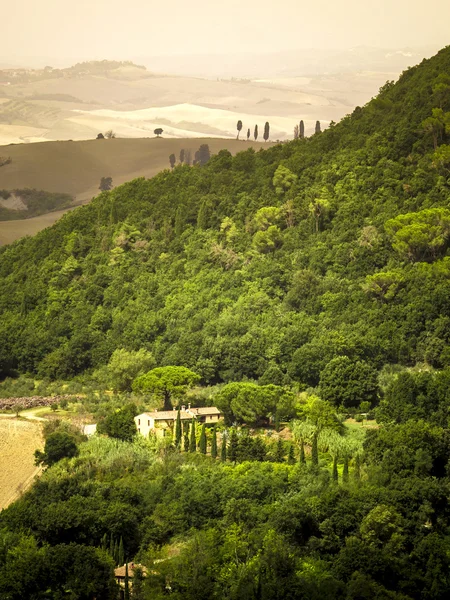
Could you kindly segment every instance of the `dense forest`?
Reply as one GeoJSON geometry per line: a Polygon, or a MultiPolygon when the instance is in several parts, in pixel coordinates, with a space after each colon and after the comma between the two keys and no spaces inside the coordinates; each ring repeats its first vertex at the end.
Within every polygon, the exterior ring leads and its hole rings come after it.
{"type": "MultiPolygon", "coordinates": [[[[450,595],[450,250],[450,47],[385,85],[374,99],[322,133],[260,151],[247,150],[233,157],[223,150],[204,166],[178,166],[149,180],[138,179],[104,193],[38,235],[0,249],[0,377],[22,375],[46,382],[74,379],[84,384],[106,377],[116,353],[142,353],[149,368],[175,365],[193,370],[204,386],[214,386],[227,423],[248,423],[250,398],[275,397],[275,405],[296,397],[304,398],[292,424],[293,445],[259,443],[242,428],[225,429],[223,460],[196,450],[195,427],[186,447],[140,439],[97,438],[77,441],[72,456],[52,465],[30,491],[0,515],[0,596],[5,599],[116,598],[112,573],[114,547],[121,543],[123,556],[148,566],[147,576],[131,591],[134,598],[233,599],[441,599],[450,595]],[[352,437],[335,412],[374,410],[379,425],[355,442],[353,451],[332,454],[336,439],[352,437]],[[318,438],[325,420],[328,440],[318,438]]],[[[206,441],[212,451],[216,430],[206,441]]]]}

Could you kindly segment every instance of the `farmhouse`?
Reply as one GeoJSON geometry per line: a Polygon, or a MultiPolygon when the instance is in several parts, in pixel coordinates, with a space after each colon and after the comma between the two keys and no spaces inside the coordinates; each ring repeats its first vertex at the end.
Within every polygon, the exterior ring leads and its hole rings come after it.
{"type": "MultiPolygon", "coordinates": [[[[171,411],[160,411],[146,412],[138,415],[134,418],[138,432],[147,438],[151,431],[163,435],[167,429],[172,429],[177,418],[178,410],[175,409],[171,411]]],[[[217,423],[222,416],[219,410],[215,407],[210,407],[192,408],[190,404],[187,407],[183,405],[180,409],[180,417],[181,421],[189,421],[195,418],[197,422],[201,423],[212,424],[217,423]]]]}

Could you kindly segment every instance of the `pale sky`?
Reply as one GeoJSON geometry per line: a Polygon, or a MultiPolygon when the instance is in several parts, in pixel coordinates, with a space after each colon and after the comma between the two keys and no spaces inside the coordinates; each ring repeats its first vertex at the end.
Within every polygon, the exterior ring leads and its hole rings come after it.
{"type": "Polygon", "coordinates": [[[111,58],[126,59],[142,56],[184,54],[212,54],[254,52],[274,52],[278,50],[309,48],[346,48],[360,45],[391,48],[410,46],[436,45],[441,46],[450,44],[450,0],[318,0],[178,0],[1,0],[0,62],[26,57],[71,57],[91,59],[111,58]]]}

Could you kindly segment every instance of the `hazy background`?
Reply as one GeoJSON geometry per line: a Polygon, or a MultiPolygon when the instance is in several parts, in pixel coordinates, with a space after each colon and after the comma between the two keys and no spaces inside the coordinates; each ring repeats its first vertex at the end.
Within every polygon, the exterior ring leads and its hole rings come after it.
{"type": "MultiPolygon", "coordinates": [[[[273,53],[285,50],[317,49],[322,51],[367,46],[392,49],[429,46],[436,48],[449,44],[450,2],[446,0],[425,1],[413,0],[276,0],[229,0],[225,2],[195,3],[184,0],[161,1],[147,0],[17,0],[2,4],[2,35],[0,39],[0,60],[3,65],[42,66],[46,63],[56,66],[66,66],[82,59],[136,59],[157,70],[160,66],[157,57],[190,56],[194,61],[201,55],[208,55],[207,72],[221,74],[227,60],[226,55],[238,65],[238,54],[273,53]]],[[[178,70],[176,60],[166,63],[177,72],[184,71],[189,64],[183,59],[178,70]]]]}

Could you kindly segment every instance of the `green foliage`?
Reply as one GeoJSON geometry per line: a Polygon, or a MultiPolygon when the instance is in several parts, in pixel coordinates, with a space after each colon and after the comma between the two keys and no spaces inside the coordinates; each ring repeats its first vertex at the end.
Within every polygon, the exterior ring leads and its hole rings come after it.
{"type": "Polygon", "coordinates": [[[42,464],[49,467],[56,463],[64,458],[71,458],[78,455],[78,447],[76,441],[73,436],[65,432],[59,432],[58,431],[48,435],[45,444],[43,453],[37,449],[35,453],[35,463],[38,465],[42,464]]]}
{"type": "Polygon", "coordinates": [[[354,361],[345,356],[335,358],[329,362],[321,374],[320,383],[320,392],[323,399],[332,403],[337,406],[342,406],[346,408],[358,407],[364,401],[369,401],[372,405],[377,401],[378,395],[378,388],[377,373],[369,364],[364,361],[354,361]]]}
{"type": "Polygon", "coordinates": [[[145,373],[155,365],[154,355],[142,348],[137,351],[129,351],[120,347],[114,351],[107,365],[95,375],[106,387],[110,387],[116,391],[131,391],[133,381],[140,375],[145,373]]]}
{"type": "Polygon", "coordinates": [[[129,404],[122,408],[110,413],[106,418],[98,423],[97,429],[98,433],[107,435],[110,437],[125,441],[131,441],[136,433],[136,427],[134,419],[138,412],[136,406],[133,404],[129,404]]]}
{"type": "Polygon", "coordinates": [[[161,396],[164,402],[164,406],[165,410],[172,410],[172,398],[178,398],[184,394],[191,387],[200,380],[200,376],[189,369],[181,366],[168,366],[166,367],[158,367],[136,378],[132,385],[133,390],[143,393],[151,393],[161,396]]]}
{"type": "Polygon", "coordinates": [[[201,429],[201,433],[199,443],[199,452],[206,455],[207,449],[206,426],[204,422],[201,429]]]}
{"type": "Polygon", "coordinates": [[[189,452],[192,453],[196,452],[197,445],[196,438],[196,421],[194,417],[191,422],[190,431],[189,448],[189,452]]]}
{"type": "Polygon", "coordinates": [[[214,426],[212,431],[211,450],[211,457],[216,460],[218,452],[217,445],[217,433],[216,426],[214,426]]]}
{"type": "Polygon", "coordinates": [[[385,228],[392,241],[393,248],[403,256],[412,261],[434,260],[446,252],[450,237],[450,210],[443,208],[433,208],[414,213],[400,215],[386,222],[385,228]]]}

